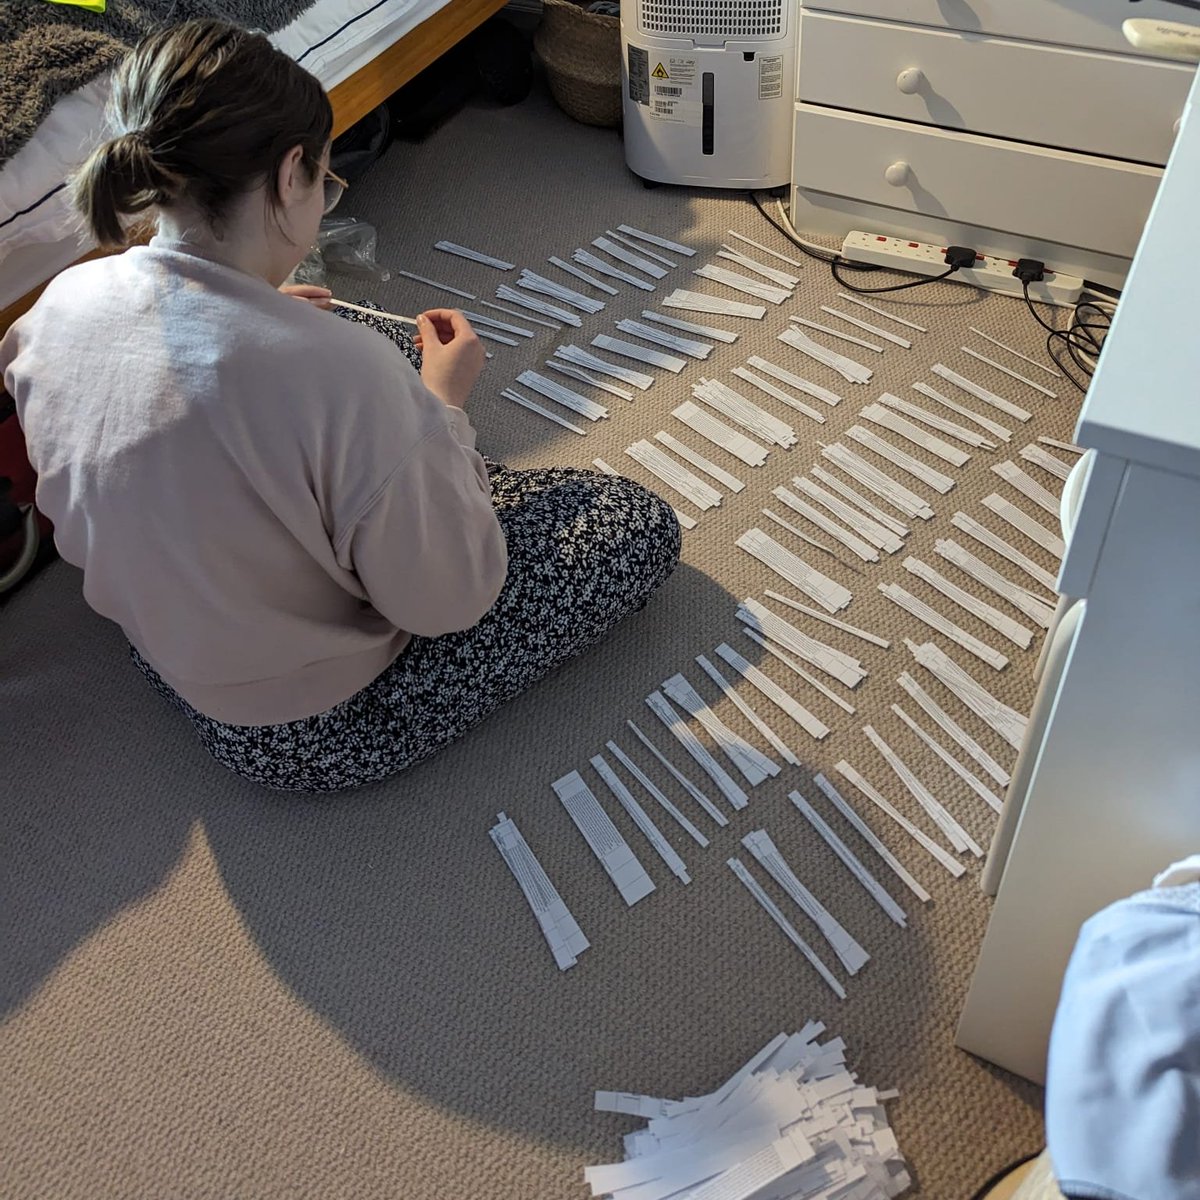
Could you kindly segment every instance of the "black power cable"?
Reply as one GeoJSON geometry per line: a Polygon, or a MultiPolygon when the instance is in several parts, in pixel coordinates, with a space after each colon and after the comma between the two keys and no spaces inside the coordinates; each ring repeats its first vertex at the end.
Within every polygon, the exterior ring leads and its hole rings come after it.
{"type": "Polygon", "coordinates": [[[1085,300],[1078,303],[1066,328],[1059,329],[1047,322],[1037,310],[1029,293],[1029,279],[1023,281],[1023,296],[1030,313],[1041,327],[1047,331],[1046,348],[1049,356],[1079,391],[1086,392],[1095,368],[1095,363],[1111,325],[1112,316],[1095,301],[1085,300]],[[1083,377],[1082,382],[1064,360],[1066,356],[1083,377]],[[1089,319],[1084,316],[1089,312],[1094,315],[1089,319]]]}

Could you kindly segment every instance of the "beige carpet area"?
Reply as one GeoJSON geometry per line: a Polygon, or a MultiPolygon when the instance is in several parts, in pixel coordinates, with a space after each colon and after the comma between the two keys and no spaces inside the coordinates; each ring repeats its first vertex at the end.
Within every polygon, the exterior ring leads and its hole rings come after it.
{"type": "MultiPolygon", "coordinates": [[[[770,659],[760,665],[834,727],[818,744],[742,685],[739,690],[806,760],[760,788],[723,831],[689,809],[713,839],[703,852],[662,820],[694,876],[688,887],[670,877],[586,765],[614,737],[681,806],[691,803],[622,729],[629,716],[668,745],[642,698],[681,669],[736,731],[763,745],[739,713],[717,696],[692,660],[725,639],[762,661],[733,619],[736,598],[789,588],[733,545],[765,504],[886,389],[906,396],[940,359],[1031,410],[1009,445],[973,456],[945,498],[917,485],[937,514],[915,528],[905,550],[929,562],[960,508],[1019,543],[980,503],[994,489],[1048,526],[1053,522],[989,471],[1040,434],[1069,438],[1079,401],[1065,381],[1052,401],[961,354],[970,323],[1039,358],[1044,339],[1017,301],[938,283],[893,306],[931,331],[869,359],[878,372],[869,387],[848,385],[775,340],[789,313],[817,318],[838,290],[820,264],[806,264],[795,300],[739,327],[742,339],[629,403],[610,397],[612,418],[581,438],[514,407],[496,393],[558,344],[550,329],[515,349],[497,345],[472,409],[484,451],[513,465],[587,464],[597,455],[651,484],[623,447],[666,428],[741,475],[749,484],[684,536],[684,563],[659,597],[592,653],[561,670],[439,757],[388,783],[336,801],[267,795],[222,773],[127,664],[120,633],[86,611],[76,571],[56,565],[0,611],[0,1063],[0,1193],[8,1200],[300,1197],[327,1200],[577,1200],[585,1164],[618,1159],[630,1120],[591,1111],[596,1087],[672,1096],[711,1090],[776,1033],[817,1017],[846,1039],[864,1081],[901,1090],[891,1118],[925,1200],[966,1199],[996,1168],[1041,1145],[1040,1091],[954,1049],[952,1037],[988,912],[975,859],[958,882],[847,787],[846,792],[934,897],[921,907],[839,818],[833,823],[911,915],[905,931],[890,923],[793,809],[786,795],[845,756],[929,834],[937,834],[861,733],[871,722],[986,847],[994,816],[890,714],[901,670],[916,669],[901,639],[930,637],[1004,701],[1027,711],[1039,638],[998,673],[920,626],[877,593],[877,584],[896,580],[999,649],[1001,638],[906,574],[897,555],[857,573],[812,557],[856,594],[844,618],[895,640],[886,651],[796,617],[807,631],[863,658],[870,671],[847,716],[770,659]],[[823,427],[795,413],[799,444],[752,472],[701,441],[668,416],[701,374],[722,377],[756,352],[844,394],[823,427]],[[801,877],[873,955],[839,1003],[724,865],[747,832],[767,828],[801,877]],[[560,973],[487,831],[499,809],[514,817],[593,944],[576,967],[560,973]],[[627,911],[549,787],[570,769],[583,769],[658,884],[657,893],[627,911]]],[[[690,244],[710,262],[731,227],[787,252],[745,197],[645,189],[625,171],[618,136],[575,125],[538,94],[515,110],[468,109],[421,147],[397,146],[344,200],[345,211],[378,224],[381,260],[484,294],[501,276],[430,249],[445,237],[535,268],[623,221],[690,244]]],[[[651,295],[627,289],[571,339],[582,344],[681,285],[717,292],[680,267],[651,295]]],[[[404,313],[439,302],[435,292],[399,278],[379,287],[342,279],[337,289],[404,313]]],[[[1007,766],[1013,753],[927,674],[927,688],[1007,766]]],[[[970,547],[1012,579],[1025,579],[991,551],[970,547]]],[[[1021,547],[1050,570],[1051,558],[1028,542],[1021,547]]],[[[671,759],[698,776],[676,745],[671,759]]]]}

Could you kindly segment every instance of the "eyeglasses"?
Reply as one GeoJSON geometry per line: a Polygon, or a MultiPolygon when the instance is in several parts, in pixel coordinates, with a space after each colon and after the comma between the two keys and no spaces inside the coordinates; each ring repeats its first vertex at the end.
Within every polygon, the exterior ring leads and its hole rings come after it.
{"type": "Polygon", "coordinates": [[[323,213],[328,214],[336,207],[345,191],[349,186],[348,182],[326,167],[323,181],[324,197],[324,206],[323,213]]]}

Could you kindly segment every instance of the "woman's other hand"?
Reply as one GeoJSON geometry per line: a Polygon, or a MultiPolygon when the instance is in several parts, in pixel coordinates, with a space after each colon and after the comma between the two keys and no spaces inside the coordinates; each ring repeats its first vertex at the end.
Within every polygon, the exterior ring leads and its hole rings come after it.
{"type": "Polygon", "coordinates": [[[284,284],[278,289],[281,293],[312,304],[323,309],[331,309],[332,292],[327,288],[309,284],[284,284]]]}
{"type": "Polygon", "coordinates": [[[428,311],[418,315],[418,336],[414,339],[423,356],[422,379],[430,391],[450,407],[465,408],[468,397],[485,364],[485,350],[480,340],[462,313],[456,310],[441,309],[428,311]]]}

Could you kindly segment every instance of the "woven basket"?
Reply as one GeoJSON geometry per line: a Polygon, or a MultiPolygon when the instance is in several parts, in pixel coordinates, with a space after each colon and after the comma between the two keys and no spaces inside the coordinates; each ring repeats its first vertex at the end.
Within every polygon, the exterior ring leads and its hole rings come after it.
{"type": "Polygon", "coordinates": [[[574,119],[589,125],[614,127],[620,124],[622,114],[620,21],[619,17],[588,13],[570,0],[544,0],[544,19],[535,37],[535,47],[546,69],[551,92],[559,106],[574,119]]]}

